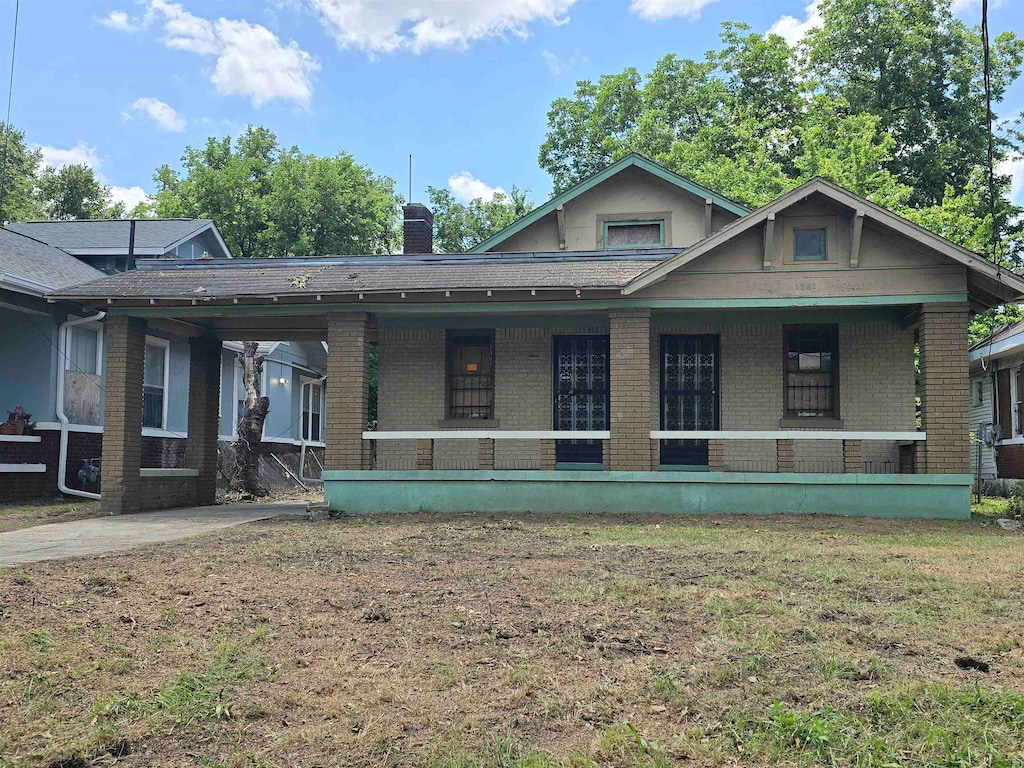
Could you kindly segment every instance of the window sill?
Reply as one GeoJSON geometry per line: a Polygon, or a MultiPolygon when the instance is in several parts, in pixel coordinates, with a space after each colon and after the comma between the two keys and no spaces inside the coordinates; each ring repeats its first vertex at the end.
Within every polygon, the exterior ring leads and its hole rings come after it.
{"type": "Polygon", "coordinates": [[[492,429],[499,426],[499,419],[464,419],[442,419],[437,422],[438,428],[443,429],[472,429],[476,428],[483,429],[492,429]]]}
{"type": "Polygon", "coordinates": [[[784,417],[779,420],[779,425],[780,429],[808,429],[831,430],[843,430],[845,426],[843,419],[830,419],[815,417],[784,417]]]}

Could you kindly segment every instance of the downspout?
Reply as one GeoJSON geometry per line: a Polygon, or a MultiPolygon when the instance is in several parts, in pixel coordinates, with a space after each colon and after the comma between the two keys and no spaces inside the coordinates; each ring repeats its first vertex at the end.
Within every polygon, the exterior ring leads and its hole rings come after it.
{"type": "Polygon", "coordinates": [[[101,321],[105,316],[105,312],[99,312],[95,316],[67,321],[59,326],[58,337],[58,345],[61,358],[60,371],[57,383],[57,395],[56,412],[61,425],[58,471],[57,479],[58,488],[61,493],[93,499],[100,499],[102,495],[82,490],[70,488],[66,482],[66,469],[69,435],[69,421],[64,410],[64,391],[68,360],[67,353],[68,334],[71,327],[84,323],[101,321]]]}
{"type": "MultiPolygon", "coordinates": [[[[308,482],[317,483],[322,482],[322,479],[316,479],[306,478],[304,474],[305,462],[306,440],[303,431],[303,425],[300,424],[300,450],[299,479],[303,482],[308,482]]],[[[303,389],[314,384],[321,384],[327,380],[327,376],[325,375],[318,379],[308,381],[301,385],[303,389]]],[[[300,415],[302,411],[302,406],[304,401],[302,393],[300,391],[300,415]]]]}

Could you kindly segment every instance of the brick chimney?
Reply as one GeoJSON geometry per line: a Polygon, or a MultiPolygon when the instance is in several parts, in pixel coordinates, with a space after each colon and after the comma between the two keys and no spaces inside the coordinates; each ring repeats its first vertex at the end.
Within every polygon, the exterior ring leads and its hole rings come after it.
{"type": "Polygon", "coordinates": [[[403,206],[403,254],[428,254],[433,252],[433,215],[429,208],[420,203],[411,203],[403,206]]]}

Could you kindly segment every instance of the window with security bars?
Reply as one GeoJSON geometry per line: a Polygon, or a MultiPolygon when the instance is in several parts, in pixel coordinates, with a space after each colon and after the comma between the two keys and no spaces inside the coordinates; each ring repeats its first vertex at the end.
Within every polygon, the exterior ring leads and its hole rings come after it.
{"type": "Polygon", "coordinates": [[[784,332],[785,364],[786,415],[790,417],[827,418],[838,418],[838,337],[836,325],[802,325],[786,327],[784,332]]]}
{"type": "MultiPolygon", "coordinates": [[[[670,431],[694,431],[715,430],[719,428],[718,382],[719,378],[718,337],[713,335],[664,335],[660,340],[661,396],[660,420],[662,429],[670,431]]],[[[706,465],[708,461],[708,444],[706,440],[686,440],[675,439],[661,441],[661,463],[668,465],[706,465]]]]}
{"type": "Polygon", "coordinates": [[[447,339],[448,380],[447,417],[453,419],[493,419],[494,376],[493,331],[475,331],[470,332],[448,332],[447,339]]]}
{"type": "MultiPolygon", "coordinates": [[[[603,431],[609,428],[609,337],[605,335],[569,335],[554,337],[554,428],[559,431],[603,431]]],[[[556,445],[556,461],[568,463],[601,463],[603,454],[601,440],[557,440],[556,445]]]]}

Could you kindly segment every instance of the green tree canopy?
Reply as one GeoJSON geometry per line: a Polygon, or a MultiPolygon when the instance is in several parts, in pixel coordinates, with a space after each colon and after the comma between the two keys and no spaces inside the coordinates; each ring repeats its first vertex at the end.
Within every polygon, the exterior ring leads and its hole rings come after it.
{"type": "Polygon", "coordinates": [[[528,192],[513,186],[509,195],[499,191],[489,201],[478,198],[467,204],[459,203],[449,190],[428,186],[428,193],[434,220],[434,250],[443,253],[462,253],[509,225],[533,208],[527,199],[528,192]]]}
{"type": "Polygon", "coordinates": [[[35,195],[35,176],[41,161],[41,151],[27,149],[23,132],[0,123],[0,225],[6,222],[24,220],[38,217],[40,213],[38,201],[35,195]]]}
{"type": "Polygon", "coordinates": [[[188,216],[214,219],[234,255],[246,258],[392,252],[398,241],[398,200],[391,178],[376,175],[345,152],[330,158],[301,153],[296,147],[282,151],[274,134],[266,128],[250,126],[237,140],[210,138],[203,149],[187,147],[182,160],[182,173],[164,165],[156,170],[154,204],[157,216],[188,216]]]}
{"type": "Polygon", "coordinates": [[[46,167],[36,177],[36,196],[44,215],[51,219],[77,219],[118,218],[125,215],[124,206],[121,202],[113,203],[109,186],[102,185],[92,167],[82,164],[72,164],[60,168],[46,167]]]}

